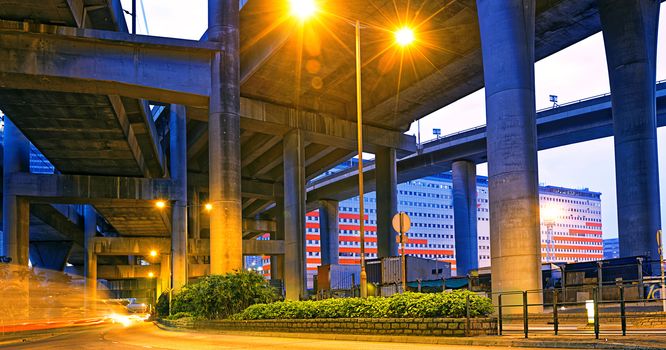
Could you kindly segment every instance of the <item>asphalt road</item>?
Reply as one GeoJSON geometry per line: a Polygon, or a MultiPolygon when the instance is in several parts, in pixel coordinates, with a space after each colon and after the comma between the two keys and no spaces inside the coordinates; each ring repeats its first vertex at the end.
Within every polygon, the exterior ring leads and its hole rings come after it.
{"type": "Polygon", "coordinates": [[[389,349],[419,350],[424,349],[442,349],[446,350],[463,349],[505,349],[497,347],[465,347],[457,345],[446,346],[440,345],[389,343],[309,339],[266,337],[235,335],[224,335],[188,332],[175,332],[162,330],[148,322],[129,327],[123,327],[119,325],[111,325],[85,331],[75,332],[23,343],[0,346],[0,349],[64,349],[68,350],[83,349],[99,350],[135,349],[184,349],[188,350],[201,349],[288,349],[292,350],[307,349],[342,349],[346,350],[389,349]]]}

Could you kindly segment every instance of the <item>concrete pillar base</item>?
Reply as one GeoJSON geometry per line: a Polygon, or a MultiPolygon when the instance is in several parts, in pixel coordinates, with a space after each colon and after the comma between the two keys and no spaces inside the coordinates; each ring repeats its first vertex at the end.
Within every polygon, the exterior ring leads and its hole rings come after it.
{"type": "Polygon", "coordinates": [[[453,162],[452,167],[453,198],[456,258],[456,270],[458,276],[464,276],[471,270],[478,269],[477,206],[476,169],[476,163],[465,160],[453,162]]]}

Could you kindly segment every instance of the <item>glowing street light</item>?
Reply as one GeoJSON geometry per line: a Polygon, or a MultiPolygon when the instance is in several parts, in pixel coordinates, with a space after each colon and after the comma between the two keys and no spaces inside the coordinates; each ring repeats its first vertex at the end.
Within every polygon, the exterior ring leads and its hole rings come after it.
{"type": "Polygon", "coordinates": [[[161,209],[165,208],[166,204],[165,201],[161,200],[159,200],[155,202],[155,206],[159,209],[161,209]]]}
{"type": "Polygon", "coordinates": [[[395,40],[397,44],[404,47],[409,45],[415,40],[415,36],[413,31],[411,28],[407,27],[402,27],[404,28],[401,28],[395,32],[395,40]]]}
{"type": "Polygon", "coordinates": [[[148,275],[149,278],[154,278],[154,273],[153,272],[149,272],[148,275]]]}
{"type": "Polygon", "coordinates": [[[157,255],[157,251],[155,250],[151,250],[149,253],[150,256],[152,257],[156,257],[157,255]]]}
{"type": "Polygon", "coordinates": [[[204,209],[208,212],[211,212],[213,208],[213,205],[211,203],[207,203],[204,205],[204,209]]]}
{"type": "Polygon", "coordinates": [[[298,18],[302,21],[304,21],[313,16],[317,10],[316,2],[313,0],[290,0],[291,15],[298,18]]]}

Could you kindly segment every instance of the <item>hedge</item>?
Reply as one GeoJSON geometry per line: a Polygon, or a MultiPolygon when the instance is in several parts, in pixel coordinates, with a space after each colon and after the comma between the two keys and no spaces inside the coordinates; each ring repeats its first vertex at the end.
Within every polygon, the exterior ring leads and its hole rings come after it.
{"type": "Polygon", "coordinates": [[[470,316],[475,317],[486,316],[493,312],[492,303],[490,299],[465,290],[461,290],[445,293],[415,293],[409,292],[388,297],[370,297],[366,299],[356,298],[329,299],[317,301],[288,301],[257,304],[250,306],[242,312],[234,315],[230,318],[240,320],[287,319],[338,318],[421,318],[444,317],[460,318],[466,316],[466,299],[469,295],[470,303],[470,316]]]}
{"type": "Polygon", "coordinates": [[[160,317],[166,317],[169,313],[173,315],[190,315],[197,318],[214,319],[226,318],[233,314],[241,312],[249,306],[258,303],[270,303],[278,299],[274,289],[268,283],[263,276],[255,272],[245,271],[239,271],[223,275],[209,275],[201,278],[195,282],[185,285],[178,293],[173,295],[170,310],[168,303],[168,294],[160,298],[156,308],[160,317]]]}

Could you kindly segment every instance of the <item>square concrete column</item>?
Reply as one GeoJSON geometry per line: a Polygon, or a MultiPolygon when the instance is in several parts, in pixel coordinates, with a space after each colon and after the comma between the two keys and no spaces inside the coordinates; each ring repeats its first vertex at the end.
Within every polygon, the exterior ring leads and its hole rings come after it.
{"type": "Polygon", "coordinates": [[[378,147],[375,154],[376,194],[377,239],[378,257],[398,256],[398,245],[396,241],[397,232],[392,228],[392,217],[398,212],[397,199],[397,179],[396,156],[395,149],[384,147],[378,147]]]}
{"type": "MultiPolygon", "coordinates": [[[[278,197],[276,200],[276,231],[270,235],[270,240],[284,240],[285,236],[284,206],[284,198],[278,197]]],[[[270,257],[271,264],[270,268],[271,280],[279,280],[284,282],[285,274],[285,255],[275,255],[270,257]]]]}
{"type": "Polygon", "coordinates": [[[477,199],[476,176],[476,163],[469,161],[462,160],[453,162],[452,167],[453,201],[455,245],[457,276],[465,276],[471,270],[478,269],[478,247],[477,224],[477,199]]]}
{"type": "Polygon", "coordinates": [[[162,254],[160,262],[160,281],[158,285],[157,298],[165,291],[169,290],[171,287],[171,277],[170,254],[162,254]]]}
{"type": "MultiPolygon", "coordinates": [[[[499,292],[533,290],[541,288],[541,268],[536,123],[534,76],[535,0],[477,0],[485,83],[488,157],[492,292],[499,292]]],[[[505,304],[519,304],[522,300],[521,295],[504,297],[505,304]]],[[[529,303],[540,303],[542,297],[538,293],[529,295],[529,303]]],[[[520,308],[509,308],[506,312],[521,312],[520,308]]]]}
{"type": "Polygon", "coordinates": [[[89,303],[88,308],[92,307],[96,299],[97,288],[97,257],[94,252],[93,240],[97,232],[97,215],[92,205],[84,205],[84,212],[84,278],[86,290],[86,299],[89,303]]]}
{"type": "Polygon", "coordinates": [[[323,200],[319,202],[320,243],[321,251],[321,263],[322,265],[339,263],[339,202],[335,200],[323,200]]]}
{"type": "Polygon", "coordinates": [[[602,26],[610,82],[613,120],[620,257],[644,255],[653,260],[659,259],[657,243],[655,239],[656,231],[661,228],[656,119],[655,81],[656,77],[656,56],[660,2],[652,0],[619,1],[597,0],[602,26]]]}
{"type": "Polygon", "coordinates": [[[200,218],[202,209],[202,205],[200,201],[200,195],[197,187],[193,187],[189,189],[188,194],[189,198],[188,203],[189,203],[188,210],[188,237],[194,239],[201,239],[200,233],[201,229],[200,222],[200,218]]]}
{"type": "Polygon", "coordinates": [[[30,172],[30,142],[13,123],[7,115],[4,120],[3,178],[3,217],[2,251],[1,255],[9,256],[15,264],[27,266],[29,257],[29,202],[16,196],[12,193],[13,189],[9,187],[9,178],[13,173],[30,172]]]}
{"type": "Polygon", "coordinates": [[[306,272],[305,239],[306,194],[305,167],[305,152],[303,131],[295,129],[285,134],[283,141],[284,171],[284,223],[285,245],[285,279],[286,299],[291,300],[303,299],[306,295],[306,272]]]}
{"type": "Polygon", "coordinates": [[[211,88],[209,104],[209,180],[210,200],[213,206],[210,215],[210,274],[220,274],[229,273],[243,268],[242,245],[242,220],[240,126],[240,69],[239,46],[239,0],[208,0],[208,40],[219,43],[220,50],[213,55],[211,67],[211,88]]]}
{"type": "Polygon", "coordinates": [[[187,134],[186,113],[184,105],[172,105],[170,113],[170,168],[172,191],[171,246],[172,264],[172,286],[176,291],[187,283],[187,219],[187,134]]]}

